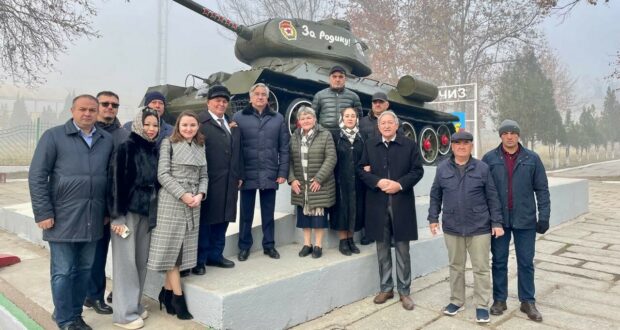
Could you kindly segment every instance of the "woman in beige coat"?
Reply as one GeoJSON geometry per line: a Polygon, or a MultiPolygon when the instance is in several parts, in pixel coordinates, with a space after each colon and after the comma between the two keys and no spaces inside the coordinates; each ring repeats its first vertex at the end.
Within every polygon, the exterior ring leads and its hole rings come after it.
{"type": "Polygon", "coordinates": [[[327,209],[335,204],[335,188],[334,169],[337,159],[335,147],[331,133],[317,124],[316,114],[311,107],[301,107],[296,115],[300,126],[292,137],[290,145],[290,157],[289,182],[291,186],[291,204],[296,205],[297,223],[297,228],[303,228],[304,234],[304,245],[299,253],[299,257],[304,257],[312,253],[312,258],[319,258],[322,254],[322,241],[324,230],[328,226],[327,217],[327,209]],[[313,248],[311,242],[312,229],[315,229],[315,243],[313,248]]]}
{"type": "Polygon", "coordinates": [[[172,136],[162,142],[158,167],[158,179],[162,187],[159,191],[157,213],[157,226],[153,232],[149,255],[148,268],[152,270],[166,272],[165,282],[159,295],[160,307],[164,303],[169,314],[176,314],[179,319],[191,319],[192,315],[188,311],[181,285],[180,271],[195,267],[197,258],[197,243],[200,219],[200,206],[207,193],[207,165],[204,148],[204,138],[199,131],[198,117],[192,112],[183,112],[177,119],[172,136]]]}

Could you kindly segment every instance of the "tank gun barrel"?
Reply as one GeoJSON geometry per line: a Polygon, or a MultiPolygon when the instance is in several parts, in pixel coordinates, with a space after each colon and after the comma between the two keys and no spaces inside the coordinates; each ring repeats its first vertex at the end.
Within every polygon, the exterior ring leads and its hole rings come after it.
{"type": "Polygon", "coordinates": [[[248,40],[252,39],[252,32],[250,29],[243,25],[238,24],[231,20],[191,0],[172,0],[175,2],[205,17],[236,33],[236,34],[245,39],[248,40]]]}

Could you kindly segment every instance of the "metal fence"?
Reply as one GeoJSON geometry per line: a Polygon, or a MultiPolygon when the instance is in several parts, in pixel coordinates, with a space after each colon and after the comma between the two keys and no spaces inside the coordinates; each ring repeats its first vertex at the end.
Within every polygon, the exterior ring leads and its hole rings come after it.
{"type": "Polygon", "coordinates": [[[21,125],[6,129],[0,130],[0,165],[29,165],[37,143],[42,133],[47,129],[55,125],[56,124],[44,123],[37,119],[34,123],[27,125],[21,125]]]}

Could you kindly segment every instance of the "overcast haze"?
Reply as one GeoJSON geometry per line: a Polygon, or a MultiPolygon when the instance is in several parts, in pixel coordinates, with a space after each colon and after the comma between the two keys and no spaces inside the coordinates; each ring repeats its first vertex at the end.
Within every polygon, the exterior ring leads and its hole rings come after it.
{"type": "MultiPolygon", "coordinates": [[[[98,2],[99,12],[92,25],[100,32],[101,38],[88,40],[83,39],[70,46],[67,54],[61,55],[56,65],[57,71],[47,76],[48,82],[41,87],[70,91],[74,90],[78,93],[93,93],[105,89],[116,91],[120,95],[122,105],[120,117],[125,120],[133,117],[133,111],[147,87],[156,84],[157,42],[157,1],[132,1],[111,0],[98,2]]],[[[561,59],[569,68],[574,77],[579,78],[580,101],[600,103],[609,81],[602,79],[611,73],[612,69],[609,65],[620,45],[620,5],[613,1],[608,5],[589,6],[584,3],[579,4],[562,24],[558,18],[550,18],[542,25],[552,48],[557,50],[561,59]]],[[[248,68],[234,57],[234,42],[224,37],[223,30],[213,23],[171,1],[169,5],[168,40],[168,83],[183,86],[187,74],[191,73],[205,77],[217,71],[232,71],[248,68]]],[[[200,3],[217,10],[217,1],[204,1],[200,3]]],[[[67,95],[58,95],[61,99],[67,95]]]]}

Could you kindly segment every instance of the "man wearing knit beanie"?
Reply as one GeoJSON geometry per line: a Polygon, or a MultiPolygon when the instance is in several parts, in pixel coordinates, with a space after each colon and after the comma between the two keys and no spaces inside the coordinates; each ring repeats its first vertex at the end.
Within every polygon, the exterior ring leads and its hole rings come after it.
{"type": "Polygon", "coordinates": [[[550,205],[550,198],[546,173],[540,158],[535,152],[524,147],[519,143],[520,127],[516,121],[507,119],[500,124],[498,131],[502,142],[498,147],[490,151],[481,160],[488,164],[496,186],[502,208],[505,235],[491,241],[492,262],[493,294],[494,303],[489,311],[494,315],[501,315],[507,308],[506,301],[508,297],[508,261],[510,240],[513,235],[515,250],[518,262],[518,297],[521,303],[520,310],[532,320],[542,322],[542,314],[536,309],[535,300],[534,269],[533,259],[535,251],[536,233],[543,234],[549,229],[550,205]]]}
{"type": "MultiPolygon", "coordinates": [[[[173,126],[165,122],[163,118],[165,111],[166,98],[161,92],[157,91],[150,91],[145,96],[143,105],[149,108],[156,110],[160,118],[161,127],[160,128],[160,132],[157,138],[157,146],[159,147],[163,139],[172,135],[173,130],[173,126]]],[[[130,132],[131,132],[132,122],[131,120],[123,125],[123,128],[130,132]]]]}

